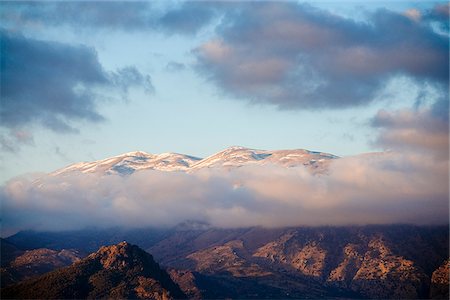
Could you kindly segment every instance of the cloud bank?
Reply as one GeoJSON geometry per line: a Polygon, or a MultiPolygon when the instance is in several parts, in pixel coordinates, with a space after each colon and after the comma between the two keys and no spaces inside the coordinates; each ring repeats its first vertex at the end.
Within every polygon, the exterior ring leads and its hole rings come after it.
{"type": "Polygon", "coordinates": [[[374,100],[389,80],[399,75],[408,77],[419,86],[425,83],[432,85],[438,91],[447,95],[449,53],[448,36],[437,32],[433,27],[434,22],[444,23],[440,13],[427,12],[424,18],[414,19],[407,15],[383,9],[368,14],[365,21],[357,21],[345,18],[305,4],[301,5],[291,2],[257,2],[241,5],[238,12],[226,14],[222,23],[217,30],[217,35],[199,46],[194,52],[197,57],[197,70],[218,85],[224,92],[237,98],[259,103],[270,103],[284,109],[303,109],[344,108],[366,104],[374,100]]]}
{"type": "Polygon", "coordinates": [[[32,178],[16,178],[7,183],[1,190],[2,210],[2,224],[4,232],[27,229],[48,230],[79,229],[88,226],[110,227],[117,226],[133,227],[154,226],[172,226],[186,220],[201,220],[220,227],[263,226],[274,227],[282,226],[410,223],[417,224],[444,224],[448,222],[448,162],[437,162],[433,159],[415,154],[390,152],[370,154],[338,159],[331,164],[328,175],[318,176],[311,175],[305,168],[285,168],[274,166],[246,166],[228,171],[213,169],[204,170],[189,174],[180,172],[142,171],[124,177],[112,175],[100,177],[93,174],[82,174],[65,177],[42,177],[37,184],[32,178]]]}
{"type": "Polygon", "coordinates": [[[439,114],[447,112],[447,118],[441,118],[433,112],[431,108],[409,109],[405,109],[392,112],[384,110],[379,111],[372,120],[372,126],[381,130],[375,143],[385,148],[419,152],[433,156],[438,159],[448,160],[449,154],[449,134],[448,111],[448,106],[440,108],[439,114]]]}

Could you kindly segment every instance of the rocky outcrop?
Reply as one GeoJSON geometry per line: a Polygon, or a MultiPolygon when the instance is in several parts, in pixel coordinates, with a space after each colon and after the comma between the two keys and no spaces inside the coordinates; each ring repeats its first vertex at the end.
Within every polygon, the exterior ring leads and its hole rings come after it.
{"type": "Polygon", "coordinates": [[[331,271],[328,277],[327,281],[338,285],[347,288],[349,287],[351,282],[360,268],[363,261],[363,257],[361,253],[361,246],[354,244],[347,244],[343,249],[343,259],[336,268],[331,271]]]}
{"type": "Polygon", "coordinates": [[[450,265],[450,260],[446,260],[440,267],[433,272],[431,279],[430,294],[430,298],[435,299],[449,299],[449,277],[450,275],[449,271],[450,265]]]}
{"type": "Polygon", "coordinates": [[[195,276],[192,271],[187,270],[183,270],[170,269],[168,272],[172,280],[179,286],[186,296],[190,299],[199,300],[197,299],[202,299],[202,294],[197,285],[195,276]]]}
{"type": "Polygon", "coordinates": [[[325,264],[326,251],[318,246],[315,242],[311,242],[306,245],[302,248],[292,257],[291,261],[291,265],[295,268],[299,270],[303,275],[316,277],[320,277],[323,275],[325,264]]]}
{"type": "Polygon", "coordinates": [[[33,279],[26,280],[18,284],[2,289],[2,298],[54,299],[115,298],[153,299],[164,300],[174,298],[185,298],[185,296],[177,285],[171,280],[170,276],[155,263],[151,255],[134,245],[123,242],[116,245],[101,248],[96,252],[68,267],[51,272],[33,279]]]}
{"type": "Polygon", "coordinates": [[[278,262],[287,263],[288,259],[286,253],[286,243],[294,236],[294,232],[289,232],[283,235],[275,241],[270,242],[263,246],[257,249],[253,255],[254,257],[258,257],[265,258],[273,262],[278,262]]]}
{"type": "Polygon", "coordinates": [[[418,298],[423,288],[423,283],[427,280],[427,276],[416,267],[413,261],[404,258],[400,256],[394,255],[381,237],[378,237],[371,240],[368,245],[368,249],[362,258],[361,264],[351,283],[351,288],[370,298],[406,298],[413,299],[418,298]]]}
{"type": "MultiPolygon", "coordinates": [[[[279,264],[294,275],[296,270],[302,275],[312,279],[318,280],[325,285],[354,292],[362,297],[375,298],[416,298],[421,297],[426,289],[427,275],[412,261],[392,252],[382,235],[375,235],[371,237],[361,236],[352,243],[348,243],[342,246],[341,254],[330,254],[334,247],[325,240],[322,235],[315,240],[310,239],[305,243],[300,235],[291,232],[282,236],[277,240],[269,243],[257,249],[253,257],[264,258],[274,264],[279,264]]],[[[334,248],[341,248],[338,244],[334,248]]]]}
{"type": "Polygon", "coordinates": [[[254,263],[250,263],[240,255],[237,253],[244,249],[242,241],[236,240],[220,246],[214,246],[191,254],[186,257],[196,262],[196,271],[207,273],[228,273],[235,277],[246,277],[265,276],[271,273],[264,271],[261,267],[254,263]]]}

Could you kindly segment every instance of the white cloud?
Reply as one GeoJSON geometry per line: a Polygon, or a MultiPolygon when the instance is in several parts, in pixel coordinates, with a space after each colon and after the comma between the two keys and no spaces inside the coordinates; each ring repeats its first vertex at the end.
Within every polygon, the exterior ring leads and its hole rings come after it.
{"type": "Polygon", "coordinates": [[[203,220],[220,227],[260,226],[333,225],[402,223],[431,224],[448,222],[448,166],[419,154],[386,153],[370,154],[338,159],[330,166],[329,175],[314,176],[302,168],[285,168],[274,166],[247,166],[227,171],[215,169],[208,169],[189,174],[180,172],[143,171],[124,177],[111,175],[101,177],[91,174],[80,174],[61,178],[44,176],[39,187],[29,178],[17,178],[7,183],[2,190],[3,216],[3,229],[9,231],[25,229],[59,230],[81,228],[87,226],[109,227],[114,226],[140,227],[145,226],[171,226],[186,220],[203,220]]]}

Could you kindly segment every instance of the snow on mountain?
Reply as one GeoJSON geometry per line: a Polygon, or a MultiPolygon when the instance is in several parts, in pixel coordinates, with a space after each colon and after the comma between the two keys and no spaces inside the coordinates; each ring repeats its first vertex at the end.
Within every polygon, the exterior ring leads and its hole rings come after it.
{"type": "Polygon", "coordinates": [[[176,153],[164,153],[157,155],[155,155],[140,151],[135,151],[105,159],[91,162],[87,162],[77,163],[51,173],[50,175],[55,176],[68,174],[73,172],[115,174],[124,175],[133,173],[139,170],[148,170],[150,169],[164,171],[178,171],[187,170],[192,165],[200,160],[200,158],[176,153]]]}
{"type": "Polygon", "coordinates": [[[74,172],[89,173],[96,173],[106,175],[112,174],[127,175],[142,170],[178,171],[193,172],[205,168],[223,168],[228,169],[248,165],[264,165],[273,164],[289,168],[292,167],[304,166],[310,169],[315,173],[317,172],[322,173],[330,161],[339,157],[330,154],[310,151],[301,149],[295,150],[278,150],[272,151],[251,149],[238,146],[233,146],[208,157],[203,159],[197,158],[192,156],[175,153],[164,153],[156,155],[140,151],[131,152],[98,161],[77,163],[56,171],[50,174],[52,176],[63,176],[74,172]]]}
{"type": "Polygon", "coordinates": [[[238,167],[244,165],[256,164],[257,165],[266,165],[270,164],[279,165],[285,167],[292,167],[305,166],[314,169],[322,169],[330,160],[338,158],[338,157],[331,154],[311,151],[302,149],[292,150],[278,150],[272,151],[251,149],[238,146],[233,146],[217,153],[202,160],[193,165],[190,169],[192,170],[204,168],[231,167],[238,167]]]}

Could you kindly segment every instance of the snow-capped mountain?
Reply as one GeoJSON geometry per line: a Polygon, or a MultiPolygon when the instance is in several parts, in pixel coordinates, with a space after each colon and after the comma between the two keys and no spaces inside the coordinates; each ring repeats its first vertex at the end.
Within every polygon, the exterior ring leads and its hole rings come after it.
{"type": "Polygon", "coordinates": [[[125,175],[141,170],[177,171],[192,172],[206,168],[223,168],[227,169],[234,168],[246,165],[265,165],[272,164],[282,166],[286,168],[304,166],[315,172],[322,172],[331,160],[339,158],[331,154],[311,151],[301,149],[293,150],[278,150],[272,151],[251,149],[238,146],[233,146],[203,159],[187,155],[175,153],[164,153],[156,155],[140,151],[131,152],[98,161],[77,163],[56,171],[50,174],[52,176],[62,176],[76,172],[87,173],[96,173],[104,175],[114,174],[125,175]]]}
{"type": "Polygon", "coordinates": [[[223,167],[236,167],[253,164],[262,165],[273,164],[288,167],[307,166],[313,168],[315,168],[328,162],[332,159],[339,158],[331,154],[311,151],[302,149],[292,150],[276,150],[272,151],[251,149],[238,146],[233,146],[206,158],[194,164],[191,168],[192,170],[204,168],[223,167]]]}
{"type": "Polygon", "coordinates": [[[105,159],[91,162],[84,162],[73,164],[65,168],[56,171],[50,174],[54,176],[63,175],[74,172],[91,173],[118,174],[125,175],[133,173],[139,170],[148,170],[150,169],[164,171],[181,171],[189,169],[192,165],[201,160],[200,158],[176,153],[164,153],[157,155],[155,155],[140,151],[135,151],[105,159]]]}

